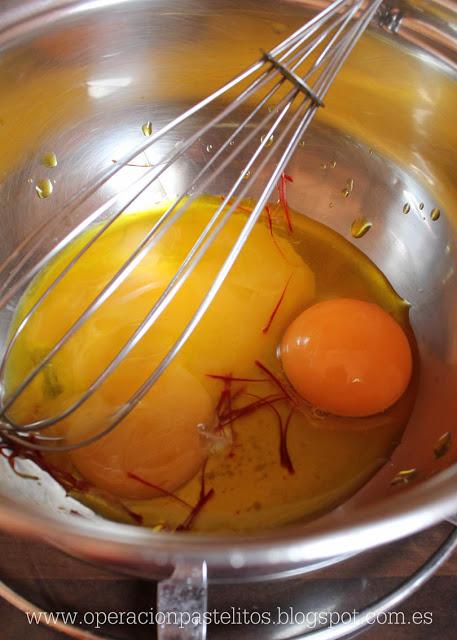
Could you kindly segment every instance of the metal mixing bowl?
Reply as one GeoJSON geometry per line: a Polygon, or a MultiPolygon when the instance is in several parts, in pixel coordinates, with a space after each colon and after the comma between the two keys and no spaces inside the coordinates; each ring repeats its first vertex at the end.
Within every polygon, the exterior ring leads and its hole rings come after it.
{"type": "MultiPolygon", "coordinates": [[[[91,516],[75,518],[71,513],[73,502],[43,473],[40,485],[16,477],[6,463],[1,465],[0,525],[8,530],[41,536],[71,553],[152,577],[167,577],[178,563],[195,567],[206,561],[211,580],[249,579],[290,574],[405,536],[457,513],[457,453],[455,419],[457,412],[457,277],[456,270],[457,74],[456,15],[449,1],[417,1],[397,3],[386,9],[354,52],[328,96],[327,103],[292,162],[290,171],[295,177],[289,200],[295,209],[331,226],[356,244],[379,266],[399,293],[411,303],[411,318],[421,358],[419,389],[415,409],[402,441],[392,458],[366,486],[343,505],[311,523],[237,537],[157,533],[91,516]],[[350,223],[363,213],[374,224],[370,233],[358,240],[351,239],[350,223]],[[341,188],[350,176],[357,186],[351,198],[341,199],[341,188]],[[333,158],[337,166],[328,172],[320,165],[333,158]],[[440,208],[440,220],[431,221],[431,209],[440,208]]],[[[0,20],[0,194],[0,261],[21,253],[21,241],[56,213],[60,205],[98,172],[138,142],[142,123],[150,119],[156,128],[218,86],[303,22],[322,2],[255,0],[95,0],[87,1],[41,0],[34,2],[3,2],[0,20]],[[50,175],[40,163],[44,151],[55,151],[60,163],[53,171],[54,193],[47,201],[36,198],[35,182],[50,175]]],[[[49,235],[29,260],[38,260],[78,221],[63,219],[57,232],[49,235]]],[[[8,305],[0,314],[0,338],[4,340],[13,309],[8,305]]],[[[163,187],[174,194],[188,168],[163,187]]],[[[233,176],[226,174],[217,187],[222,193],[233,176]]],[[[218,142],[216,135],[204,143],[218,142]]]]}

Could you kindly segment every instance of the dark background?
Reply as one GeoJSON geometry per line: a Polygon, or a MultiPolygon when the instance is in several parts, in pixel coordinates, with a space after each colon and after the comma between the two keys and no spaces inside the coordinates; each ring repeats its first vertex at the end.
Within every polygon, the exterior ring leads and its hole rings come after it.
{"type": "MultiPolygon", "coordinates": [[[[45,609],[56,611],[67,610],[119,611],[132,610],[148,610],[155,604],[155,587],[153,583],[112,574],[83,562],[70,558],[62,553],[41,543],[0,535],[0,578],[45,609]]],[[[266,583],[246,588],[234,585],[215,592],[210,590],[209,608],[237,604],[240,597],[250,611],[269,598],[274,604],[288,602],[297,604],[297,594],[306,594],[299,610],[317,610],[312,606],[323,598],[329,601],[344,594],[355,607],[383,595],[396,586],[422,564],[436,549],[453,528],[447,524],[442,524],[407,540],[385,548],[380,557],[379,552],[365,554],[355,560],[332,567],[313,575],[278,583],[266,583]]],[[[457,636],[457,552],[423,588],[399,607],[408,622],[415,612],[433,612],[432,625],[377,625],[361,636],[370,640],[454,640],[457,636]]],[[[7,640],[44,640],[61,639],[65,637],[45,627],[28,624],[24,615],[5,602],[0,600],[0,638],[7,640]]],[[[148,626],[117,626],[98,630],[113,638],[142,640],[156,636],[148,626]]],[[[218,627],[209,628],[209,639],[246,638],[248,634],[241,628],[218,627]]],[[[263,640],[268,638],[268,627],[259,626],[257,636],[263,640]]]]}

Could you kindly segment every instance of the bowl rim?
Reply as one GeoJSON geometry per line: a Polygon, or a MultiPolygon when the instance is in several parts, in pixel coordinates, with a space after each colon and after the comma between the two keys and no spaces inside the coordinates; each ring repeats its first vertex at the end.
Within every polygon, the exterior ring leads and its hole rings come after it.
{"type": "Polygon", "coordinates": [[[422,484],[411,488],[362,510],[354,510],[350,524],[342,524],[330,530],[325,528],[325,516],[307,525],[294,524],[257,533],[225,535],[209,533],[167,532],[156,532],[141,526],[105,520],[92,520],[74,516],[55,516],[43,513],[39,507],[27,505],[27,511],[17,503],[7,498],[0,497],[0,521],[3,529],[29,537],[45,539],[53,544],[85,556],[123,558],[135,561],[148,560],[162,564],[184,557],[216,567],[231,567],[243,570],[269,566],[274,573],[274,566],[298,566],[367,550],[406,537],[429,527],[457,513],[457,462],[422,484]],[[380,510],[388,504],[388,516],[379,517],[380,510]]]}
{"type": "MultiPolygon", "coordinates": [[[[29,537],[40,538],[84,556],[122,558],[130,558],[134,561],[150,559],[164,564],[178,558],[187,557],[216,566],[250,569],[269,566],[273,572],[275,566],[295,566],[360,552],[407,536],[429,527],[457,512],[457,462],[418,485],[409,487],[397,495],[387,497],[372,506],[354,509],[350,521],[325,530],[326,515],[307,525],[294,524],[253,534],[229,535],[174,532],[157,532],[134,525],[105,520],[97,521],[60,515],[45,514],[38,506],[24,506],[0,495],[0,524],[3,529],[29,537]]],[[[37,0],[33,2],[27,0],[21,3],[11,2],[11,8],[2,11],[2,23],[0,27],[0,47],[8,46],[37,29],[62,18],[107,6],[125,4],[130,0],[37,0]]]]}

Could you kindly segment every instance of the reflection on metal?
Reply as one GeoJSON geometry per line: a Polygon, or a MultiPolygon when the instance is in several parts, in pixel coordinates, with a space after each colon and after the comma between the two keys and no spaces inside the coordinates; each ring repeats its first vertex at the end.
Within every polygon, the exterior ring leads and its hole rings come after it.
{"type": "Polygon", "coordinates": [[[191,561],[181,560],[177,565],[172,576],[168,579],[160,582],[158,588],[157,610],[162,618],[158,622],[158,640],[206,640],[206,620],[204,615],[207,610],[207,570],[206,563],[196,563],[191,561]]]}
{"type": "MultiPolygon", "coordinates": [[[[445,26],[436,31],[436,20],[426,12],[435,4],[425,0],[421,20],[433,22],[426,48],[422,46],[423,27],[406,17],[396,36],[386,31],[379,39],[375,28],[360,46],[372,67],[367,69],[354,51],[346,80],[342,77],[332,98],[337,127],[355,125],[351,131],[342,131],[324,119],[331,108],[320,111],[321,122],[309,130],[292,161],[295,207],[344,235],[361,210],[370,216],[374,226],[364,239],[364,251],[379,266],[402,297],[411,302],[411,318],[417,337],[423,373],[417,408],[396,454],[401,461],[394,469],[406,468],[413,452],[419,470],[428,462],[436,468],[449,467],[429,480],[426,474],[384,501],[382,511],[378,508],[392,477],[391,468],[384,469],[370,482],[368,499],[362,492],[342,508],[311,524],[300,524],[236,540],[247,564],[235,573],[238,579],[259,579],[301,571],[326,557],[332,563],[335,553],[357,552],[432,525],[457,510],[457,471],[451,451],[439,461],[433,458],[437,440],[444,431],[454,432],[456,373],[455,363],[456,273],[456,236],[452,221],[455,198],[442,203],[433,191],[439,186],[445,196],[443,177],[457,165],[456,146],[450,139],[449,123],[457,88],[449,66],[430,64],[439,40],[446,49],[439,59],[451,59],[456,43],[440,38],[445,26]],[[439,203],[442,214],[439,223],[423,221],[414,204],[423,202],[426,213],[439,203]],[[338,197],[347,175],[354,175],[357,187],[346,201],[338,197]],[[421,131],[414,116],[415,108],[433,110],[421,131]],[[324,173],[319,166],[323,158],[337,157],[337,167],[324,173]],[[412,195],[410,215],[401,216],[407,193],[412,195]],[[407,98],[403,89],[406,70],[408,79],[407,98]],[[435,151],[445,149],[447,154],[441,160],[435,151]],[[385,86],[394,88],[387,101],[385,86]],[[343,99],[348,86],[352,100],[343,99]],[[444,401],[430,406],[437,395],[444,401]],[[427,97],[420,91],[426,81],[427,97]],[[375,67],[376,60],[389,62],[375,67]]],[[[13,95],[29,97],[0,121],[1,140],[16,143],[11,166],[1,165],[1,268],[26,268],[25,249],[34,243],[33,261],[42,259],[56,238],[59,243],[73,225],[82,223],[86,212],[76,212],[70,221],[58,214],[63,202],[130,149],[133,136],[141,136],[139,126],[153,114],[156,130],[223,80],[228,64],[235,74],[262,45],[267,32],[276,41],[270,21],[298,25],[307,11],[307,2],[292,3],[269,0],[250,0],[238,9],[228,1],[199,0],[190,14],[187,1],[176,0],[171,16],[168,0],[79,2],[51,1],[4,1],[0,42],[5,60],[0,107],[13,95]],[[59,166],[52,170],[59,187],[47,202],[39,201],[28,179],[35,174],[29,161],[51,147],[59,155],[59,166]],[[70,61],[60,48],[50,62],[40,36],[51,26],[66,41],[76,21],[94,34],[89,47],[75,39],[75,55],[70,61]],[[134,80],[101,99],[88,95],[87,81],[121,75],[134,80]],[[31,128],[26,117],[34,103],[44,105],[48,86],[54,89],[44,115],[37,112],[31,128]],[[236,20],[237,32],[222,28],[227,15],[236,20]],[[26,123],[26,135],[16,137],[13,129],[26,123]],[[46,229],[51,215],[56,219],[52,235],[46,229]],[[195,65],[201,63],[203,72],[197,72],[195,65]]],[[[22,534],[32,531],[81,557],[127,566],[137,574],[162,575],[184,553],[209,564],[211,574],[222,580],[233,578],[234,570],[227,561],[235,541],[219,535],[198,538],[163,534],[106,521],[93,522],[58,512],[60,504],[45,484],[39,494],[14,483],[5,466],[2,472],[1,525],[22,534]]],[[[198,156],[176,168],[152,199],[173,195],[201,170],[198,156]]],[[[230,118],[219,124],[210,142],[216,150],[224,143],[221,133],[236,130],[240,121],[230,118]]],[[[244,155],[238,164],[215,182],[215,193],[225,193],[228,182],[242,174],[244,155]]],[[[0,317],[0,352],[4,345],[13,306],[7,305],[0,317]]],[[[161,152],[167,152],[192,133],[184,122],[179,134],[165,141],[161,152]]],[[[125,185],[144,169],[126,167],[125,185]]],[[[401,7],[412,17],[417,3],[404,2],[401,7]]],[[[102,196],[111,198],[113,185],[107,184],[102,196]]]]}
{"type": "MultiPolygon", "coordinates": [[[[205,620],[204,614],[207,610],[206,587],[206,568],[183,562],[172,577],[158,586],[159,594],[156,613],[170,613],[170,620],[176,619],[177,625],[158,627],[158,640],[206,640],[206,625],[179,625],[179,621],[185,621],[193,617],[195,622],[199,619],[205,620]]],[[[393,609],[423,586],[426,582],[452,554],[457,547],[457,528],[452,532],[431,557],[414,573],[398,587],[380,599],[369,605],[346,621],[299,635],[292,629],[292,635],[282,635],[283,640],[336,640],[350,637],[368,627],[372,626],[377,617],[393,609]]],[[[41,623],[76,640],[113,640],[106,636],[96,635],[79,627],[73,626],[60,621],[58,616],[44,615],[42,609],[20,595],[0,580],[0,595],[13,606],[27,614],[36,613],[41,623]]],[[[270,633],[262,629],[262,637],[268,638],[270,633]]]]}
{"type": "Polygon", "coordinates": [[[416,478],[418,473],[416,468],[412,468],[410,469],[402,470],[397,473],[395,477],[391,480],[390,485],[397,485],[408,484],[416,478]]]}

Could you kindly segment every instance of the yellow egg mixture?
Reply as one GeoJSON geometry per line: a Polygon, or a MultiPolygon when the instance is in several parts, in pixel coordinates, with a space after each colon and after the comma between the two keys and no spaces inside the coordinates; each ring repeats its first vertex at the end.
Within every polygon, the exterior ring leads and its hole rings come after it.
{"type": "MultiPolygon", "coordinates": [[[[347,240],[324,226],[291,211],[292,232],[285,223],[280,203],[261,217],[236,263],[202,321],[172,364],[132,412],[108,435],[93,444],[64,454],[45,454],[45,464],[59,480],[83,478],[87,483],[65,483],[71,493],[108,517],[158,528],[234,532],[272,527],[311,517],[336,506],[358,489],[386,461],[400,438],[414,403],[415,375],[401,399],[383,413],[363,418],[338,417],[323,412],[299,399],[288,383],[277,352],[286,329],[304,309],[319,301],[346,297],[378,304],[401,325],[414,352],[414,338],[408,323],[408,307],[373,263],[347,240]]],[[[215,196],[200,197],[144,257],[107,301],[93,314],[35,378],[9,410],[9,417],[21,423],[58,415],[74,404],[121,350],[165,288],[221,200],[215,196]]],[[[12,391],[62,337],[106,285],[154,225],[167,206],[166,202],[149,211],[124,214],[106,230],[37,308],[12,348],[6,371],[6,394],[12,391]]],[[[168,308],[115,371],[81,407],[44,433],[64,435],[70,445],[97,433],[146,380],[185,327],[245,223],[250,203],[238,209],[168,308]]],[[[99,227],[95,227],[70,244],[37,277],[19,303],[12,331],[99,227]]]]}

